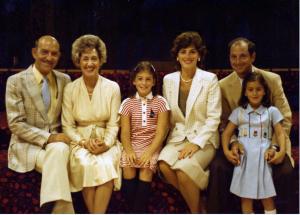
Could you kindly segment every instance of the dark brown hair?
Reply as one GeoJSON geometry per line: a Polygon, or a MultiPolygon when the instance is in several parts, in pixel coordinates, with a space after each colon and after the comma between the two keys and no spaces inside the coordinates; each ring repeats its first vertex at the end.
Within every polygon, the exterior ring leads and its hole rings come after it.
{"type": "Polygon", "coordinates": [[[256,52],[256,47],[255,43],[251,41],[246,38],[242,37],[237,37],[239,38],[236,38],[229,42],[228,46],[228,50],[230,54],[230,50],[232,46],[237,44],[241,42],[245,42],[248,46],[248,51],[251,56],[252,56],[252,54],[256,52]]]}
{"type": "Polygon", "coordinates": [[[257,81],[263,86],[265,93],[262,100],[262,105],[266,107],[270,107],[271,106],[270,97],[270,91],[268,86],[264,78],[260,73],[256,72],[249,72],[245,77],[243,81],[242,88],[241,96],[239,102],[239,106],[244,107],[242,108],[246,109],[249,102],[247,97],[245,95],[246,88],[248,83],[251,82],[257,81]]]}
{"type": "Polygon", "coordinates": [[[148,61],[140,61],[134,68],[131,72],[130,77],[130,84],[129,97],[134,97],[136,93],[137,89],[136,88],[134,84],[133,86],[133,81],[134,81],[138,73],[145,70],[150,72],[153,78],[155,84],[154,85],[152,88],[152,92],[153,96],[156,96],[157,94],[157,74],[155,69],[153,65],[148,61]]]}
{"type": "Polygon", "coordinates": [[[193,45],[198,52],[201,59],[201,60],[197,62],[197,66],[200,68],[202,68],[207,50],[202,38],[199,34],[198,32],[190,31],[186,32],[184,32],[177,36],[173,42],[173,46],[171,50],[171,55],[173,59],[176,63],[176,69],[181,69],[181,66],[177,60],[178,53],[180,50],[181,49],[186,48],[193,45]]]}

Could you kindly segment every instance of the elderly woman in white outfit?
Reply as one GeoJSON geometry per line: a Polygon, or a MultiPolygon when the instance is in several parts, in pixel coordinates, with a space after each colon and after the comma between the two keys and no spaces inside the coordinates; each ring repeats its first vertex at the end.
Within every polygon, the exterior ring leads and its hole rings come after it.
{"type": "Polygon", "coordinates": [[[167,100],[171,109],[171,130],[168,137],[166,145],[161,152],[158,160],[160,169],[167,181],[180,191],[192,213],[198,213],[201,211],[200,197],[200,190],[205,189],[208,183],[209,174],[207,169],[215,154],[215,150],[218,146],[219,142],[219,137],[217,129],[220,122],[221,108],[221,96],[217,76],[214,74],[199,69],[205,55],[205,48],[201,36],[196,32],[184,32],[175,39],[171,53],[178,63],[179,71],[166,75],[163,82],[163,95],[167,100]]]}
{"type": "Polygon", "coordinates": [[[113,188],[120,189],[120,169],[119,164],[121,153],[121,146],[117,138],[119,128],[118,121],[119,119],[118,112],[121,100],[120,89],[117,83],[107,79],[99,75],[99,70],[102,64],[106,62],[106,49],[105,45],[101,39],[94,35],[84,35],[75,40],[72,46],[72,57],[74,64],[80,68],[82,72],[82,76],[66,86],[63,99],[63,112],[62,117],[63,131],[72,139],[70,158],[70,179],[72,187],[72,191],[82,191],[85,202],[90,213],[105,213],[112,193],[113,188]]]}

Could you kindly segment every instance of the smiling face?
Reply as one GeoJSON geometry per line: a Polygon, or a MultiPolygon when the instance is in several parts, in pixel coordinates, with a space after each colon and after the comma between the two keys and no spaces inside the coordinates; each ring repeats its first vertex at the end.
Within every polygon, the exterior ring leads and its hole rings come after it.
{"type": "Polygon", "coordinates": [[[200,56],[196,48],[192,45],[185,48],[180,49],[178,53],[177,58],[180,64],[182,69],[195,69],[197,66],[197,62],[200,57],[200,56]]]}
{"type": "Polygon", "coordinates": [[[263,86],[260,82],[256,80],[257,81],[249,81],[246,86],[245,95],[248,99],[249,104],[254,108],[258,108],[261,104],[264,96],[266,95],[265,90],[263,86]]]}
{"type": "Polygon", "coordinates": [[[144,97],[148,95],[152,90],[152,87],[155,86],[155,81],[153,77],[153,76],[150,71],[146,70],[141,70],[143,71],[138,72],[135,77],[133,81],[133,85],[135,86],[138,93],[140,97],[144,97]]]}
{"type": "Polygon", "coordinates": [[[247,43],[243,41],[239,41],[231,46],[230,51],[230,62],[231,66],[236,73],[237,73],[239,77],[243,78],[251,69],[253,63],[255,59],[255,53],[252,54],[252,56],[249,52],[247,43]]]}
{"type": "Polygon", "coordinates": [[[100,60],[97,52],[96,49],[92,49],[88,48],[81,54],[80,58],[79,65],[82,72],[82,75],[87,78],[94,77],[98,76],[98,74],[100,67],[100,60]]]}
{"type": "Polygon", "coordinates": [[[38,42],[36,47],[32,49],[32,53],[33,57],[35,60],[35,65],[42,75],[46,75],[54,69],[58,62],[60,55],[60,48],[58,43],[56,39],[50,36],[45,36],[40,38],[38,42]]]}

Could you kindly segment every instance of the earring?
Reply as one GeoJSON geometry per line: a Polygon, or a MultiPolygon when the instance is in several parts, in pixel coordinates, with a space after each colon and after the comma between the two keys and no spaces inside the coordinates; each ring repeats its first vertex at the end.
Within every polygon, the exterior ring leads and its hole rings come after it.
{"type": "Polygon", "coordinates": [[[177,56],[176,60],[179,61],[179,58],[177,56]]]}
{"type": "Polygon", "coordinates": [[[199,56],[198,61],[200,61],[200,57],[199,56]]]}

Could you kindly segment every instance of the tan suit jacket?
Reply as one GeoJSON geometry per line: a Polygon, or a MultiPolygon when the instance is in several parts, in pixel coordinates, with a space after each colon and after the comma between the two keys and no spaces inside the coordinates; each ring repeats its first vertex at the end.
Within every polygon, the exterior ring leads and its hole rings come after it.
{"type": "Polygon", "coordinates": [[[212,144],[216,148],[218,147],[219,143],[218,127],[220,122],[221,110],[221,95],[217,77],[215,74],[204,71],[198,68],[193,79],[189,95],[188,96],[186,104],[186,116],[184,116],[178,105],[178,101],[180,80],[180,72],[176,72],[166,75],[163,82],[163,94],[170,106],[171,110],[171,130],[167,142],[178,142],[182,141],[186,138],[191,142],[198,145],[202,148],[207,144],[212,144]]]}
{"type": "Polygon", "coordinates": [[[70,82],[70,77],[67,75],[54,70],[53,72],[56,79],[58,93],[57,94],[57,99],[56,114],[53,119],[49,119],[46,112],[40,90],[36,81],[32,69],[32,65],[25,70],[9,77],[7,81],[6,92],[6,108],[9,127],[12,133],[8,153],[8,166],[9,168],[18,172],[25,172],[33,170],[35,167],[37,156],[43,145],[48,139],[51,133],[56,133],[60,132],[61,122],[60,118],[61,116],[61,108],[64,86],[70,82]]]}
{"type": "MultiPolygon", "coordinates": [[[[252,68],[253,70],[262,74],[267,83],[270,90],[270,96],[271,104],[279,109],[284,118],[283,123],[284,130],[285,130],[287,135],[286,140],[287,153],[290,158],[293,166],[294,161],[291,157],[291,144],[290,140],[288,136],[290,134],[291,126],[291,110],[288,102],[283,90],[282,83],[280,76],[277,74],[259,69],[253,66],[252,68]]],[[[219,81],[222,95],[222,110],[221,123],[220,127],[222,131],[228,122],[228,118],[233,110],[238,107],[238,103],[241,95],[241,83],[238,75],[233,71],[231,74],[219,81]]],[[[274,133],[272,142],[276,142],[275,135],[274,133]]]]}

